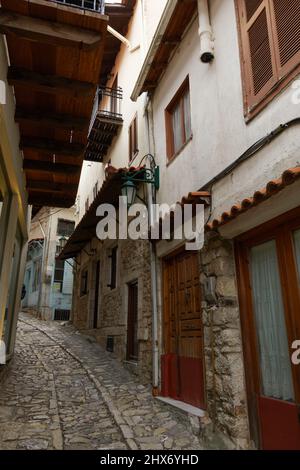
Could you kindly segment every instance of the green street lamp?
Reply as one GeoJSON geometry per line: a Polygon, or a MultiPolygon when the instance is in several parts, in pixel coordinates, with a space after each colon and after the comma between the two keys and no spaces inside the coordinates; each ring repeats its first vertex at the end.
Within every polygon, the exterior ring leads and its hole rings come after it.
{"type": "Polygon", "coordinates": [[[129,172],[124,173],[122,177],[123,182],[122,189],[122,195],[128,198],[127,199],[128,207],[131,207],[134,203],[135,199],[137,195],[137,187],[139,183],[143,183],[150,184],[155,187],[156,190],[158,190],[160,186],[160,177],[159,168],[160,167],[156,166],[152,169],[148,168],[143,168],[139,170],[135,171],[129,172]]]}
{"type": "Polygon", "coordinates": [[[127,198],[127,201],[128,207],[131,207],[134,203],[136,197],[137,189],[136,184],[131,180],[126,180],[122,186],[122,196],[123,196],[127,198]]]}
{"type": "Polygon", "coordinates": [[[68,239],[64,236],[62,236],[59,240],[59,244],[60,252],[62,252],[66,245],[68,241],[68,239]]]}

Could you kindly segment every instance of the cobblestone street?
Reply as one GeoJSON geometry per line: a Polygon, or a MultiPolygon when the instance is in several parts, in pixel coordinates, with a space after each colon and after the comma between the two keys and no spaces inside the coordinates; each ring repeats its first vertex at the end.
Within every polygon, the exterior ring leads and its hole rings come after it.
{"type": "Polygon", "coordinates": [[[16,350],[15,355],[0,386],[0,449],[133,449],[202,449],[198,436],[197,420],[167,405],[152,397],[150,388],[140,385],[134,377],[89,338],[81,335],[70,325],[42,322],[26,315],[22,314],[19,321],[16,350]]]}

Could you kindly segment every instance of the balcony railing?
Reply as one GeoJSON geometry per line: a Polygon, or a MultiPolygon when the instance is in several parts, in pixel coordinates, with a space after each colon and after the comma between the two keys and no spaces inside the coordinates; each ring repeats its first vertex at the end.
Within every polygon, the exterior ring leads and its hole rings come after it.
{"type": "Polygon", "coordinates": [[[122,111],[121,107],[123,96],[123,91],[121,87],[114,88],[104,87],[99,87],[98,91],[95,98],[94,107],[92,115],[90,131],[93,126],[96,119],[106,119],[112,121],[122,121],[122,111]]]}
{"type": "Polygon", "coordinates": [[[94,11],[96,11],[102,14],[104,14],[105,10],[105,0],[49,0],[53,2],[80,8],[83,9],[94,11]]]}
{"type": "Polygon", "coordinates": [[[103,161],[103,158],[107,153],[112,143],[113,138],[117,135],[119,128],[122,126],[123,122],[121,106],[123,95],[122,88],[118,87],[116,88],[100,87],[96,95],[90,127],[87,147],[85,153],[85,160],[92,161],[103,161]]]}

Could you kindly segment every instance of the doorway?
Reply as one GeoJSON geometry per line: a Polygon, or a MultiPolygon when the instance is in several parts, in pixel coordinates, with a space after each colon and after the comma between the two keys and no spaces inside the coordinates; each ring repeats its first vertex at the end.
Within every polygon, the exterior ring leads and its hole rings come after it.
{"type": "Polygon", "coordinates": [[[98,328],[98,318],[99,304],[99,300],[100,280],[100,261],[97,261],[96,266],[95,285],[95,290],[94,309],[93,324],[93,328],[96,329],[98,328]]]}
{"type": "Polygon", "coordinates": [[[203,338],[203,331],[201,313],[201,295],[199,275],[198,253],[182,251],[163,260],[164,331],[164,354],[162,358],[162,395],[175,399],[200,408],[205,408],[204,379],[203,338]]]}
{"type": "Polygon", "coordinates": [[[127,360],[137,362],[138,360],[138,282],[136,281],[129,284],[128,287],[128,312],[127,335],[127,360]]]}
{"type": "Polygon", "coordinates": [[[268,450],[300,450],[300,367],[291,363],[291,359],[293,352],[292,345],[295,340],[299,339],[300,327],[300,210],[295,210],[241,237],[237,244],[237,259],[240,301],[248,397],[248,403],[252,436],[258,447],[268,450]]]}

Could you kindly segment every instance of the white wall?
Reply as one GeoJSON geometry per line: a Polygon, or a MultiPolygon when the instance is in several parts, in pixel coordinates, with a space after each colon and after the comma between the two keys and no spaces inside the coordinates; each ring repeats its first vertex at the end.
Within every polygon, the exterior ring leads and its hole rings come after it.
{"type": "Polygon", "coordinates": [[[144,116],[145,96],[141,96],[139,100],[135,103],[131,101],[130,96],[151,42],[163,9],[167,0],[138,0],[134,12],[133,16],[130,22],[127,37],[131,44],[131,49],[122,44],[112,72],[112,77],[107,85],[111,86],[114,80],[116,74],[118,74],[118,84],[123,90],[123,94],[122,111],[124,120],[123,125],[118,134],[115,138],[104,161],[104,166],[100,163],[84,162],[78,191],[79,211],[79,221],[85,213],[85,203],[88,197],[90,204],[93,200],[93,187],[98,180],[99,190],[103,181],[105,165],[109,160],[114,167],[127,167],[129,163],[129,152],[128,129],[136,113],[138,117],[138,139],[139,153],[132,165],[138,165],[142,157],[149,151],[148,144],[148,138],[144,116]]]}
{"type": "MultiPolygon", "coordinates": [[[[211,14],[215,40],[215,60],[211,65],[203,64],[199,58],[198,18],[193,24],[174,56],[156,90],[153,101],[156,148],[156,158],[160,164],[162,185],[159,195],[160,202],[173,203],[191,191],[199,189],[218,173],[235,160],[251,145],[279,125],[300,115],[300,106],[292,104],[290,86],[276,98],[257,116],[250,123],[246,124],[243,115],[243,103],[238,38],[234,1],[211,0],[211,14]],[[167,166],[164,110],[188,74],[190,79],[192,123],[193,139],[177,157],[167,166]]],[[[300,156],[297,148],[299,144],[299,129],[296,127],[286,132],[249,161],[236,170],[227,179],[214,186],[213,218],[266,184],[270,179],[278,177],[285,169],[299,164],[300,156]]]]}

